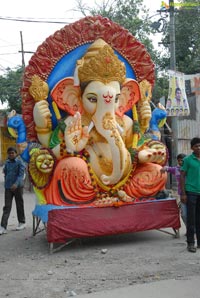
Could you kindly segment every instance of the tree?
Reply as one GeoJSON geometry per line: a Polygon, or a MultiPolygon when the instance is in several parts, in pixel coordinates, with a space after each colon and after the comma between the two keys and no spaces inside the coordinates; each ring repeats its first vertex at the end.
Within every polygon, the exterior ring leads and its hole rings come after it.
{"type": "MultiPolygon", "coordinates": [[[[154,48],[152,39],[150,37],[150,33],[155,32],[151,25],[152,23],[151,18],[149,15],[149,11],[145,8],[143,4],[143,0],[103,0],[100,5],[96,3],[95,7],[92,8],[84,4],[82,0],[77,0],[77,10],[85,16],[90,15],[100,15],[108,18],[114,22],[119,24],[130,32],[145,46],[156,66],[156,75],[163,68],[159,67],[163,65],[163,64],[160,52],[154,48]]],[[[159,100],[163,95],[163,89],[159,88],[157,84],[160,80],[156,80],[156,83],[154,87],[156,96],[159,100]]]]}
{"type": "Polygon", "coordinates": [[[2,104],[7,102],[8,106],[8,110],[10,111],[14,109],[17,113],[21,113],[21,105],[22,101],[21,98],[20,91],[22,84],[22,77],[23,71],[22,67],[19,67],[15,69],[7,69],[7,72],[2,76],[0,76],[0,100],[2,104]]]}
{"type": "Polygon", "coordinates": [[[84,4],[82,0],[76,0],[77,8],[84,16],[91,15],[100,15],[108,18],[112,21],[117,23],[128,30],[142,43],[146,46],[147,50],[151,56],[152,60],[156,63],[159,61],[160,53],[154,49],[152,40],[149,38],[150,33],[153,33],[153,30],[151,26],[151,20],[149,16],[149,11],[145,8],[143,4],[143,0],[103,0],[100,5],[96,3],[96,7],[90,7],[84,4]]]}
{"type": "MultiPolygon", "coordinates": [[[[199,0],[193,0],[192,2],[189,0],[183,0],[178,7],[174,6],[175,20],[175,40],[176,48],[175,52],[176,56],[176,69],[181,72],[188,74],[199,73],[200,71],[200,29],[200,5],[199,0]]],[[[165,48],[168,49],[168,54],[163,61],[162,67],[169,67],[169,32],[169,25],[163,37],[162,42],[165,48]]]]}
{"type": "Polygon", "coordinates": [[[168,77],[166,74],[162,74],[162,76],[158,77],[157,76],[155,87],[153,90],[152,99],[152,101],[156,104],[158,103],[160,98],[164,96],[166,99],[168,96],[168,90],[169,86],[168,77]]]}
{"type": "Polygon", "coordinates": [[[197,6],[187,6],[189,7],[184,6],[179,10],[175,17],[176,19],[176,25],[175,29],[176,39],[176,56],[177,66],[178,70],[187,74],[200,73],[200,29],[199,31],[200,25],[200,4],[199,0],[192,1],[185,0],[184,3],[190,5],[188,4],[193,4],[199,5],[199,10],[197,6]]]}

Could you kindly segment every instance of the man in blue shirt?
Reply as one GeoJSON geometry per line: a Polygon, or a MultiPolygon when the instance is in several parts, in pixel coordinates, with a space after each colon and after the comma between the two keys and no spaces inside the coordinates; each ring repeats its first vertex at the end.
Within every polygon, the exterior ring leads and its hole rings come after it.
{"type": "Polygon", "coordinates": [[[8,158],[5,163],[3,170],[5,177],[5,204],[3,208],[3,213],[1,221],[0,231],[0,235],[7,233],[7,228],[8,220],[11,211],[13,198],[15,198],[17,212],[17,216],[19,224],[15,230],[23,230],[25,227],[25,215],[24,211],[23,190],[23,182],[25,167],[21,160],[17,158],[17,150],[13,147],[9,147],[7,150],[8,158]]]}

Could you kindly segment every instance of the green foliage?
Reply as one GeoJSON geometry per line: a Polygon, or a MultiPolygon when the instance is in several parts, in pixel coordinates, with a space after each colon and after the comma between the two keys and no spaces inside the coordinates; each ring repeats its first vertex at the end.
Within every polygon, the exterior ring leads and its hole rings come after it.
{"type": "MultiPolygon", "coordinates": [[[[200,73],[200,29],[199,31],[200,25],[200,10],[198,10],[196,6],[191,6],[189,7],[182,7],[176,15],[175,18],[176,22],[175,24],[176,28],[175,32],[176,36],[176,58],[178,70],[187,74],[200,73]]],[[[200,1],[194,0],[192,1],[183,1],[184,3],[193,4],[198,4],[200,9],[200,1]]]]}
{"type": "Polygon", "coordinates": [[[153,90],[152,99],[152,101],[156,104],[158,103],[160,98],[164,96],[165,98],[165,100],[168,96],[168,90],[169,86],[168,75],[167,77],[164,73],[161,77],[157,77],[155,86],[153,90]]]}
{"type": "MultiPolygon", "coordinates": [[[[200,72],[200,25],[200,4],[199,0],[194,0],[192,1],[188,0],[184,0],[180,2],[183,5],[176,7],[175,5],[174,19],[175,17],[175,44],[176,66],[176,70],[182,72],[186,74],[192,74],[200,72]]],[[[165,48],[168,49],[168,55],[166,55],[162,65],[163,68],[168,68],[169,66],[170,55],[169,50],[169,23],[166,31],[163,35],[162,41],[165,48]]]]}
{"type": "MultiPolygon", "coordinates": [[[[150,33],[155,32],[151,26],[152,22],[148,11],[143,4],[143,0],[103,0],[100,4],[96,3],[95,7],[89,7],[84,4],[82,0],[77,0],[77,10],[81,12],[84,16],[91,15],[100,15],[109,18],[110,20],[119,24],[130,32],[143,44],[144,44],[153,61],[156,66],[156,70],[159,71],[163,68],[159,67],[162,66],[163,62],[161,58],[161,53],[154,48],[152,39],[150,37],[150,33]]],[[[161,98],[163,95],[163,89],[155,87],[158,98],[161,98]],[[159,95],[159,91],[161,92],[159,95]]]]}
{"type": "Polygon", "coordinates": [[[84,16],[89,15],[100,15],[109,18],[110,20],[119,24],[133,34],[136,38],[138,40],[145,45],[152,58],[153,61],[157,62],[156,60],[159,55],[153,46],[152,40],[149,38],[149,34],[154,32],[151,26],[151,20],[150,20],[148,11],[143,4],[143,0],[103,0],[100,5],[96,3],[95,7],[89,7],[83,4],[83,0],[76,0],[77,8],[84,16]]]}
{"type": "Polygon", "coordinates": [[[5,103],[8,105],[8,110],[10,111],[14,109],[17,113],[21,113],[21,100],[20,91],[22,84],[22,80],[23,68],[19,67],[15,69],[8,69],[6,73],[2,76],[0,76],[0,100],[2,104],[5,103]]]}

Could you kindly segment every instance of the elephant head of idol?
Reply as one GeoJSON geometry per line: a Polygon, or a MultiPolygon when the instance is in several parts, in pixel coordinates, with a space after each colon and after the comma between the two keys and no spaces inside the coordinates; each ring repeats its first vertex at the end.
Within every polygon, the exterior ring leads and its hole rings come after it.
{"type": "MultiPolygon", "coordinates": [[[[97,39],[88,49],[82,59],[77,61],[74,78],[65,79],[58,83],[51,93],[52,97],[59,107],[65,110],[69,113],[73,115],[78,111],[82,116],[82,118],[87,117],[89,121],[88,125],[90,130],[94,129],[102,139],[102,143],[106,144],[104,152],[109,154],[105,156],[107,171],[99,173],[100,180],[106,185],[110,185],[118,183],[131,169],[131,158],[124,141],[122,137],[122,129],[115,118],[121,116],[130,109],[140,98],[139,84],[133,79],[126,80],[126,69],[125,65],[118,57],[110,46],[103,39],[97,39]],[[57,96],[58,92],[58,88],[62,92],[62,96],[57,96]],[[58,100],[62,97],[62,100],[58,100]]],[[[91,156],[94,150],[95,144],[92,146],[86,146],[91,156]]],[[[94,169],[96,162],[95,158],[91,165],[94,169]]]]}
{"type": "MultiPolygon", "coordinates": [[[[98,39],[92,44],[83,58],[77,62],[77,67],[76,72],[78,80],[77,80],[80,84],[82,95],[82,103],[84,111],[91,116],[91,120],[98,133],[105,139],[109,146],[110,157],[112,158],[111,166],[113,171],[109,175],[105,174],[101,174],[101,181],[107,185],[117,183],[123,176],[125,171],[128,172],[131,168],[131,159],[121,135],[118,123],[116,120],[116,113],[119,108],[121,90],[123,85],[126,81],[126,71],[124,63],[119,59],[110,46],[101,39],[98,39]]],[[[133,105],[133,100],[129,104],[133,105]]]]}

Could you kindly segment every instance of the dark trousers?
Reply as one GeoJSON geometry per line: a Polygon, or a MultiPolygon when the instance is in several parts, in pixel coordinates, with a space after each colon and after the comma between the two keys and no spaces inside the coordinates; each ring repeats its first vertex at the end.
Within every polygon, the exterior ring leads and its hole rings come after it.
{"type": "Polygon", "coordinates": [[[23,198],[23,187],[19,187],[21,188],[18,188],[14,191],[9,190],[11,189],[5,189],[5,204],[3,208],[3,213],[1,221],[1,226],[5,228],[5,229],[7,228],[8,220],[12,208],[12,204],[13,198],[15,198],[17,214],[18,222],[21,223],[25,223],[24,203],[23,198]]]}
{"type": "Polygon", "coordinates": [[[189,244],[193,244],[195,243],[194,236],[196,230],[197,244],[198,245],[200,246],[200,194],[193,193],[191,192],[187,192],[187,243],[189,244]]]}

